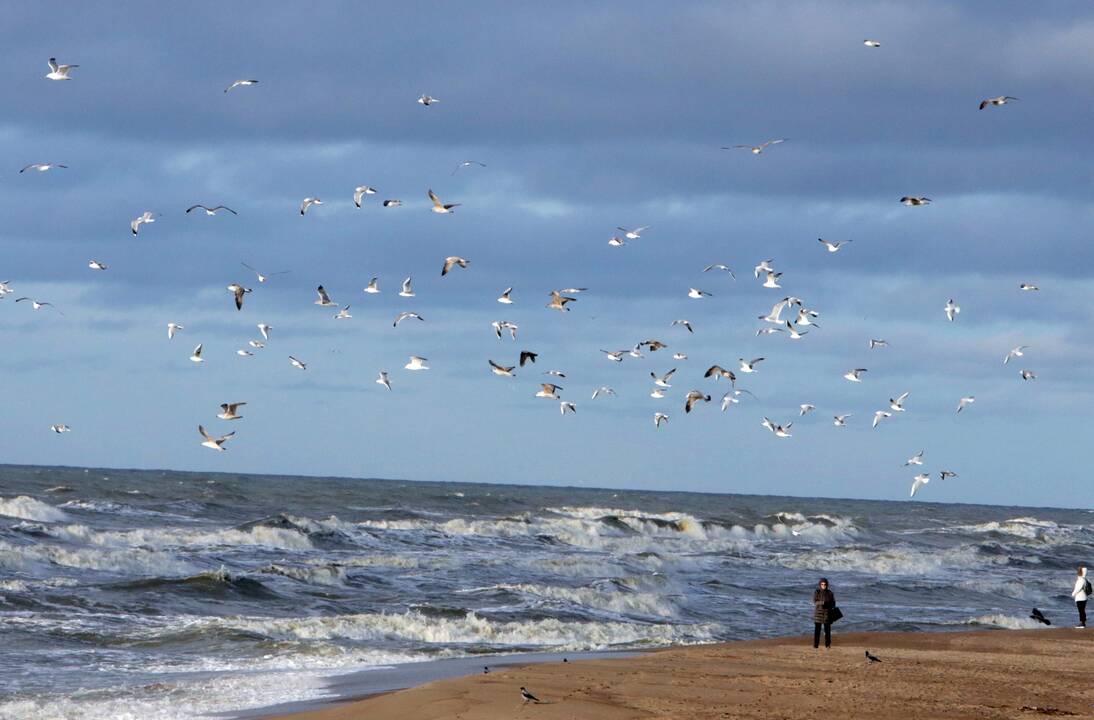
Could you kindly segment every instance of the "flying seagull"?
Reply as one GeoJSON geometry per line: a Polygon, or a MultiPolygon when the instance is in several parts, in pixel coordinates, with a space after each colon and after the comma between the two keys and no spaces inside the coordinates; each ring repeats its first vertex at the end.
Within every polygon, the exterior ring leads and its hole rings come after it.
{"type": "Polygon", "coordinates": [[[773,272],[774,268],[770,263],[774,262],[771,258],[766,260],[762,260],[754,269],[754,277],[758,279],[761,273],[766,273],[773,272]]]}
{"type": "Polygon", "coordinates": [[[884,419],[891,418],[893,413],[886,411],[880,410],[874,412],[874,418],[872,424],[872,428],[876,428],[880,422],[884,419]]]}
{"type": "Polygon", "coordinates": [[[836,427],[846,427],[846,419],[853,416],[852,414],[835,415],[833,423],[836,427]]]}
{"type": "Polygon", "coordinates": [[[513,304],[513,301],[510,296],[513,289],[512,287],[508,287],[497,299],[497,302],[504,304],[513,304]]]}
{"type": "Polygon", "coordinates": [[[463,258],[456,256],[450,256],[445,259],[442,269],[441,274],[442,277],[448,274],[448,273],[454,266],[458,266],[461,268],[467,268],[469,261],[463,258]]]}
{"type": "Polygon", "coordinates": [[[22,173],[29,169],[32,169],[41,172],[45,172],[55,168],[61,168],[68,169],[67,165],[55,163],[35,163],[24,166],[19,172],[22,173]]]}
{"type": "Polygon", "coordinates": [[[793,437],[790,431],[793,423],[787,423],[785,426],[776,424],[766,417],[765,416],[760,424],[772,432],[776,437],[783,438],[793,437]]]}
{"type": "Polygon", "coordinates": [[[452,212],[454,208],[459,206],[459,203],[451,204],[446,204],[442,203],[436,194],[430,189],[428,191],[428,197],[433,203],[432,211],[439,214],[448,214],[452,212]]]}
{"type": "Polygon", "coordinates": [[[782,272],[768,272],[762,286],[766,288],[776,289],[782,287],[778,283],[778,279],[782,276],[782,272]]]}
{"type": "Polygon", "coordinates": [[[673,321],[670,326],[681,325],[690,333],[694,332],[692,324],[686,319],[678,319],[673,321]]]}
{"type": "Polygon", "coordinates": [[[613,247],[619,247],[623,246],[627,243],[624,239],[617,236],[613,236],[609,239],[608,244],[613,247]]]}
{"type": "Polygon", "coordinates": [[[961,312],[960,306],[956,305],[953,299],[951,297],[947,302],[944,308],[944,311],[949,321],[953,322],[956,315],[961,312]]]}
{"type": "Polygon", "coordinates": [[[1023,345],[1014,348],[1007,353],[1003,360],[1003,364],[1008,364],[1011,359],[1015,357],[1022,357],[1024,354],[1024,350],[1029,348],[1030,346],[1023,345]]]}
{"type": "Polygon", "coordinates": [[[929,474],[923,473],[915,476],[911,488],[910,497],[914,497],[920,488],[929,482],[930,478],[929,474]]]}
{"type": "Polygon", "coordinates": [[[529,351],[521,351],[519,358],[519,365],[522,367],[529,361],[534,364],[539,354],[529,351]]]}
{"type": "Polygon", "coordinates": [[[650,375],[653,379],[656,386],[664,388],[671,388],[669,381],[677,370],[675,368],[660,376],[651,371],[650,375]]]}
{"type": "Polygon", "coordinates": [[[1019,98],[1008,96],[999,96],[997,97],[989,98],[982,100],[979,104],[979,110],[983,110],[987,107],[998,107],[1007,104],[1011,101],[1019,100],[1019,98]]]}
{"type": "Polygon", "coordinates": [[[975,396],[967,396],[960,398],[958,406],[956,412],[959,413],[967,406],[975,402],[975,396]]]}
{"type": "Polygon", "coordinates": [[[541,390],[537,392],[535,396],[537,397],[553,399],[560,399],[556,392],[564,388],[551,383],[541,383],[541,390]]]}
{"type": "Polygon", "coordinates": [[[142,224],[155,222],[155,217],[151,211],[145,211],[142,215],[135,219],[131,223],[131,230],[133,235],[137,235],[140,227],[142,224]]]}
{"type": "Polygon", "coordinates": [[[259,330],[265,340],[269,341],[269,332],[273,327],[269,325],[264,323],[260,323],[256,326],[259,330]]]}
{"type": "Polygon", "coordinates": [[[381,292],[378,286],[378,277],[373,277],[370,281],[368,285],[363,289],[364,292],[370,294],[377,294],[381,292]]]}
{"type": "Polygon", "coordinates": [[[1032,284],[1026,283],[1022,283],[1019,285],[1019,289],[1025,291],[1038,291],[1041,289],[1037,286],[1032,284]]]}
{"type": "Polygon", "coordinates": [[[606,386],[602,386],[593,391],[592,397],[590,398],[594,400],[601,395],[610,396],[615,396],[616,392],[610,387],[606,386]]]}
{"type": "Polygon", "coordinates": [[[331,300],[327,292],[323,286],[319,285],[316,291],[318,295],[318,299],[314,301],[314,304],[326,307],[338,305],[331,300]]]}
{"type": "Polygon", "coordinates": [[[473,165],[477,165],[484,168],[487,166],[483,163],[475,160],[466,160],[459,163],[450,175],[454,175],[461,169],[473,165]]]}
{"type": "Polygon", "coordinates": [[[414,312],[404,311],[399,314],[395,319],[393,323],[393,327],[397,327],[404,319],[417,319],[424,322],[424,319],[418,314],[414,312]]]}
{"type": "Polygon", "coordinates": [[[365,195],[372,195],[377,193],[377,190],[369,186],[362,185],[355,188],[353,197],[356,208],[361,208],[361,201],[365,195]]]}
{"type": "Polygon", "coordinates": [[[740,372],[745,373],[753,373],[758,371],[754,367],[766,358],[761,357],[747,361],[743,358],[739,358],[740,368],[740,372]]]}
{"type": "Polygon", "coordinates": [[[904,464],[904,466],[915,465],[919,466],[923,465],[923,459],[924,451],[922,450],[916,454],[908,459],[904,464]]]}
{"type": "Polygon", "coordinates": [[[169,340],[173,338],[176,332],[185,329],[183,325],[172,322],[167,323],[167,333],[169,340]]]}
{"type": "Polygon", "coordinates": [[[50,426],[50,430],[58,434],[66,433],[71,431],[71,428],[67,424],[61,423],[59,424],[54,424],[50,426]]]}
{"type": "Polygon", "coordinates": [[[243,299],[245,294],[252,292],[252,290],[237,283],[233,283],[226,287],[228,291],[233,293],[234,298],[237,311],[241,310],[243,306],[243,299]]]}
{"type": "Polygon", "coordinates": [[[256,274],[259,283],[264,283],[271,277],[283,274],[287,274],[292,271],[280,271],[267,274],[263,274],[251,266],[244,262],[240,262],[242,266],[250,270],[256,274]]]}
{"type": "Polygon", "coordinates": [[[900,199],[901,203],[908,206],[919,206],[926,205],[932,202],[930,198],[919,196],[905,196],[900,199]]]}
{"type": "Polygon", "coordinates": [[[227,93],[237,87],[241,87],[251,86],[256,84],[260,81],[251,79],[249,80],[239,80],[235,81],[223,91],[227,93]]]}
{"type": "Polygon", "coordinates": [[[306,197],[302,202],[300,208],[300,213],[302,216],[305,215],[309,208],[313,205],[322,205],[323,203],[321,199],[312,197],[306,197]]]}
{"type": "Polygon", "coordinates": [[[803,416],[812,411],[817,407],[813,404],[805,403],[800,405],[800,416],[803,416]]]}
{"type": "Polygon", "coordinates": [[[385,387],[390,391],[391,389],[390,381],[388,375],[387,371],[380,371],[377,378],[375,382],[385,387]]]}
{"type": "Polygon", "coordinates": [[[564,415],[569,412],[576,414],[576,404],[570,401],[566,401],[562,400],[564,401],[560,401],[560,413],[564,415]]]}
{"type": "Polygon", "coordinates": [[[818,237],[818,241],[824,245],[829,253],[836,253],[843,246],[853,241],[850,240],[839,241],[835,242],[827,241],[818,237]]]}
{"type": "Polygon", "coordinates": [[[292,366],[301,370],[307,370],[307,365],[303,362],[293,356],[289,355],[288,358],[292,366]]]}
{"type": "Polygon", "coordinates": [[[403,204],[401,200],[397,199],[390,199],[382,201],[382,206],[386,208],[391,207],[399,207],[403,204]]]}
{"type": "Polygon", "coordinates": [[[629,229],[622,227],[617,227],[618,230],[623,231],[626,238],[631,240],[640,239],[641,233],[651,226],[641,226],[634,229],[629,229]]]}
{"type": "Polygon", "coordinates": [[[741,149],[745,149],[756,155],[761,154],[769,146],[782,143],[786,141],[786,139],[772,139],[755,146],[745,144],[735,145],[731,147],[723,146],[722,150],[741,149]]]}
{"type": "Polygon", "coordinates": [[[70,80],[69,74],[72,69],[79,67],[79,65],[73,64],[58,64],[57,59],[52,57],[48,61],[48,65],[51,71],[44,77],[51,80],[70,80]]]}
{"type": "Polygon", "coordinates": [[[905,392],[896,398],[897,399],[890,398],[890,409],[896,412],[905,412],[903,405],[910,393],[911,392],[905,392]]]}
{"type": "Polygon", "coordinates": [[[857,368],[849,371],[842,376],[849,381],[854,382],[862,382],[860,375],[868,371],[867,369],[861,368],[857,368]]]}
{"type": "Polygon", "coordinates": [[[869,339],[869,349],[882,348],[890,346],[887,340],[881,339],[869,339]]]}
{"type": "Polygon", "coordinates": [[[413,371],[424,370],[430,369],[425,363],[429,361],[425,358],[416,356],[410,356],[408,362],[404,367],[405,369],[413,371]]]}
{"type": "Polygon", "coordinates": [[[551,299],[550,303],[545,307],[561,311],[569,311],[569,308],[565,305],[570,302],[575,302],[577,298],[562,295],[560,291],[552,291],[550,294],[551,299]]]}
{"type": "MultiPolygon", "coordinates": [[[[20,297],[15,300],[16,303],[24,301],[30,301],[32,308],[36,311],[48,306],[49,307],[55,307],[51,302],[41,301],[28,297],[20,297]]],[[[59,310],[58,311],[62,316],[63,314],[59,310]]]]}
{"type": "Polygon", "coordinates": [[[334,319],[350,319],[353,317],[349,312],[351,305],[347,305],[340,309],[338,313],[334,317],[333,315],[334,319]]]}
{"type": "Polygon", "coordinates": [[[491,324],[495,331],[497,338],[501,339],[503,330],[508,330],[511,336],[511,339],[515,340],[518,328],[520,327],[516,324],[508,321],[501,320],[503,321],[493,321],[491,324]]]}
{"type": "Polygon", "coordinates": [[[877,48],[881,46],[881,42],[876,40],[866,39],[868,40],[864,40],[864,46],[871,48],[877,48]]]}
{"type": "Polygon", "coordinates": [[[236,434],[234,431],[219,437],[214,437],[208,434],[204,427],[199,424],[198,429],[200,434],[204,439],[201,445],[217,451],[225,451],[223,444],[236,434]]]}
{"type": "Polygon", "coordinates": [[[951,477],[958,477],[957,473],[951,471],[945,470],[941,470],[939,474],[941,480],[945,480],[951,477]]]}
{"type": "Polygon", "coordinates": [[[601,349],[600,352],[604,353],[608,360],[616,362],[622,362],[623,355],[627,353],[627,350],[613,351],[609,351],[601,349]]]}
{"type": "Polygon", "coordinates": [[[88,262],[88,267],[93,270],[102,271],[109,269],[106,264],[93,259],[88,262]]]}
{"type": "Polygon", "coordinates": [[[735,275],[732,269],[725,265],[720,263],[707,265],[703,270],[703,272],[708,272],[713,269],[721,270],[727,272],[731,277],[734,281],[736,279],[735,275]]]}
{"type": "Polygon", "coordinates": [[[701,299],[704,297],[712,297],[711,293],[694,288],[689,288],[688,297],[694,299],[701,299]]]}
{"type": "Polygon", "coordinates": [[[1024,369],[1020,371],[1020,375],[1023,380],[1032,380],[1036,379],[1036,375],[1033,371],[1024,369]]]}
{"type": "Polygon", "coordinates": [[[218,205],[213,207],[209,207],[202,204],[196,204],[189,207],[186,211],[187,214],[194,210],[199,208],[203,210],[207,216],[215,216],[218,211],[222,210],[226,210],[234,215],[238,215],[238,213],[229,207],[222,205],[218,205]]]}
{"type": "Polygon", "coordinates": [[[226,420],[235,420],[242,419],[243,416],[237,414],[237,408],[247,404],[246,402],[238,402],[234,403],[224,403],[220,405],[221,411],[217,416],[219,419],[226,420]]]}
{"type": "Polygon", "coordinates": [[[697,402],[705,402],[709,403],[711,400],[711,396],[698,390],[692,390],[685,396],[685,412],[689,414],[697,402]]]}
{"type": "Polygon", "coordinates": [[[423,94],[418,98],[417,102],[424,106],[428,106],[435,103],[439,102],[439,99],[433,97],[427,94],[423,94]]]}
{"type": "Polygon", "coordinates": [[[666,422],[669,420],[669,416],[662,412],[656,412],[653,417],[653,421],[655,425],[655,428],[659,428],[661,424],[666,422]]]}
{"type": "Polygon", "coordinates": [[[492,371],[495,375],[507,377],[515,377],[513,371],[516,366],[503,366],[490,359],[488,361],[492,371]]]}
{"type": "Polygon", "coordinates": [[[202,356],[203,344],[198,344],[189,359],[195,363],[201,363],[205,361],[202,356]]]}
{"type": "Polygon", "coordinates": [[[412,278],[408,276],[402,283],[401,289],[398,294],[402,297],[415,297],[415,294],[412,288],[412,278]]]}

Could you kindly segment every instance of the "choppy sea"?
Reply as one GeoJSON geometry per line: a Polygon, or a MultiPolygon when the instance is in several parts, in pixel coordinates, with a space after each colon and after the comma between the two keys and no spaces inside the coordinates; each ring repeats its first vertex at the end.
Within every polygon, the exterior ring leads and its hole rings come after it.
{"type": "Polygon", "coordinates": [[[820,575],[828,576],[845,616],[838,631],[1036,627],[1026,616],[1035,605],[1061,625],[1074,622],[1070,593],[1075,565],[1094,560],[1090,511],[1081,510],[397,481],[0,466],[0,718],[161,718],[192,717],[323,696],[329,675],[397,663],[512,652],[635,649],[810,632],[812,588],[820,575]]]}

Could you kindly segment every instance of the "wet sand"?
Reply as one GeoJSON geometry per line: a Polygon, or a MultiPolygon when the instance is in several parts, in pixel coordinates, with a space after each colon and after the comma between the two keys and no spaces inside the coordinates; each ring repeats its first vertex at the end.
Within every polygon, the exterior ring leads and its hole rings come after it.
{"type": "Polygon", "coordinates": [[[813,650],[810,636],[668,649],[630,657],[513,666],[482,674],[443,680],[312,711],[277,717],[287,720],[487,720],[592,718],[607,720],[668,717],[690,720],[721,718],[868,718],[872,719],[1094,717],[1094,628],[940,633],[836,633],[832,650],[813,650]],[[523,684],[544,702],[522,702],[519,689],[523,684]],[[868,649],[883,662],[868,664],[863,653],[868,649]]]}

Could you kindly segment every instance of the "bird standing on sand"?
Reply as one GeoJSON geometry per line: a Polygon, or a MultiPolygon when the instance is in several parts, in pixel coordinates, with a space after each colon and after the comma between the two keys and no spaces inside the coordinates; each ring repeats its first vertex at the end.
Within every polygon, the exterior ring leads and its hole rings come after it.
{"type": "Polygon", "coordinates": [[[522,697],[526,703],[530,701],[537,704],[541,703],[541,700],[535,696],[524,687],[522,686],[520,689],[522,697]]]}
{"type": "Polygon", "coordinates": [[[865,655],[866,660],[870,663],[879,663],[883,661],[876,656],[870,653],[870,651],[866,650],[865,655]]]}

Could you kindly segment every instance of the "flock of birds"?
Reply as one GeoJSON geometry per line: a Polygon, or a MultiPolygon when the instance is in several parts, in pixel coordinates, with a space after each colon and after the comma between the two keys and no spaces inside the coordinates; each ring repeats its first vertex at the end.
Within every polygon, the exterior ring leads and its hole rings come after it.
{"type": "MultiPolygon", "coordinates": [[[[775,302],[770,311],[757,317],[763,323],[755,335],[781,335],[798,342],[818,326],[819,311],[806,305],[803,299],[788,295],[775,302]]],[[[752,392],[737,386],[738,376],[759,373],[765,357],[739,358],[737,367],[710,366],[702,377],[715,381],[726,380],[731,388],[722,395],[720,405],[723,413],[752,392]]],[[[558,401],[561,415],[578,412],[577,402],[562,397],[563,386],[555,381],[567,377],[561,370],[546,370],[552,381],[541,383],[534,397],[558,401]]],[[[649,338],[628,349],[602,350],[608,362],[621,363],[626,357],[640,358],[669,347],[660,340],[649,338]]],[[[571,287],[550,291],[546,309],[567,313],[587,288],[571,287]]],[[[523,349],[512,366],[488,358],[489,370],[496,376],[514,378],[516,369],[536,362],[539,353],[523,349]]],[[[763,259],[753,269],[753,276],[766,289],[779,290],[783,273],[776,269],[774,259],[763,259]]],[[[904,392],[873,413],[872,428],[904,411],[910,393],[904,392]]],[[[341,305],[333,301],[324,286],[317,286],[315,305],[325,308],[338,308],[334,320],[352,319],[351,304],[341,305]]],[[[261,339],[253,338],[236,354],[250,358],[269,343],[272,325],[257,323],[261,339]]],[[[614,248],[642,238],[649,225],[631,228],[621,227],[607,242],[614,248]]],[[[236,433],[211,434],[199,423],[201,446],[220,452],[236,433]]],[[[788,140],[775,137],[755,145],[739,144],[721,147],[725,150],[745,150],[756,157],[788,140]]],[[[653,384],[651,398],[663,399],[677,370],[673,368],[664,374],[650,373],[653,384]]],[[[48,81],[69,81],[77,64],[62,64],[50,57],[48,81]]],[[[690,389],[684,396],[684,412],[691,413],[698,405],[712,402],[712,395],[700,389],[690,389]]],[[[791,438],[793,422],[777,422],[763,416],[761,425],[777,438],[791,438]]],[[[431,188],[427,192],[434,214],[452,214],[461,204],[444,202],[431,188]]],[[[238,312],[253,288],[237,282],[226,287],[238,312]]],[[[225,204],[210,205],[198,204],[187,207],[186,214],[199,211],[210,217],[222,212],[239,215],[225,204]]],[[[442,278],[456,269],[467,269],[471,261],[461,256],[444,257],[440,272],[442,278]]],[[[144,227],[156,222],[157,214],[146,210],[129,223],[132,234],[138,236],[144,227]]],[[[222,403],[218,419],[233,422],[244,417],[237,412],[246,402],[222,403]]],[[[518,325],[501,320],[491,323],[499,340],[506,333],[516,341],[518,325]]],[[[366,184],[354,188],[352,198],[357,209],[378,190],[366,184]]],[[[1019,99],[1006,95],[982,99],[978,109],[1001,107],[1019,99]]],[[[941,309],[947,322],[956,322],[962,308],[950,297],[941,309]]],[[[30,163],[19,171],[44,173],[69,166],[53,163],[30,163]]],[[[428,358],[412,355],[403,367],[408,371],[429,371],[428,358]]],[[[320,197],[306,197],[300,202],[299,215],[304,216],[324,204],[320,197]]],[[[853,241],[818,239],[827,253],[837,254],[853,241]]],[[[933,202],[928,196],[902,196],[899,202],[908,207],[925,207],[933,202]]],[[[723,263],[707,264],[703,273],[723,273],[736,282],[735,271],[723,263]]],[[[264,273],[242,262],[261,285],[289,270],[264,273]]],[[[914,476],[910,492],[912,497],[931,480],[931,474],[923,472],[914,476]]],[[[842,376],[850,383],[862,383],[868,368],[851,368],[842,376]]],[[[55,307],[49,302],[25,296],[15,298],[15,303],[29,302],[34,310],[55,307]]],[[[425,321],[417,312],[402,311],[393,319],[393,328],[408,320],[425,321]]],[[[223,93],[258,85],[260,80],[245,79],[232,82],[223,93]]],[[[398,296],[405,298],[415,297],[411,276],[404,278],[398,296]]],[[[1012,348],[1003,359],[1004,364],[1024,356],[1028,344],[1012,348]]],[[[686,297],[701,302],[713,293],[691,286],[686,297]]],[[[393,383],[387,370],[380,370],[375,382],[390,391],[393,383]]],[[[660,428],[670,421],[670,415],[660,410],[652,415],[655,428],[660,428]]],[[[599,386],[592,394],[592,400],[617,394],[610,386],[599,386]]],[[[670,323],[690,334],[696,332],[692,323],[684,317],[670,323]]],[[[186,329],[180,322],[167,323],[168,341],[186,329]]],[[[506,288],[496,300],[503,305],[513,305],[513,287],[506,288]]],[[[871,338],[867,346],[871,352],[889,347],[885,339],[871,338]]],[[[371,295],[380,293],[379,278],[373,277],[362,292],[371,295]]],[[[204,362],[202,343],[198,343],[189,358],[196,365],[204,362]]],[[[466,167],[487,167],[477,160],[464,160],[452,171],[453,175],[466,167]]],[[[972,395],[959,398],[955,412],[960,413],[976,400],[972,395]]],[[[853,413],[833,415],[833,425],[843,429],[853,413]]],[[[296,370],[307,371],[307,363],[290,354],[288,362],[296,370]]],[[[108,271],[108,264],[92,258],[87,265],[93,271],[108,271]]],[[[441,101],[425,93],[416,102],[427,108],[441,101]]],[[[384,209],[402,206],[401,199],[387,198],[379,202],[384,209]]],[[[910,458],[904,466],[923,466],[923,451],[910,458]]],[[[0,283],[0,300],[14,292],[7,281],[0,283]]],[[[801,403],[799,417],[817,410],[813,403],[801,403]]],[[[1020,369],[1020,379],[1030,382],[1037,377],[1032,370],[1020,369]]],[[[49,428],[60,435],[72,429],[61,422],[49,428]]],[[[1036,292],[1040,288],[1027,282],[1018,286],[1022,292],[1036,292]]],[[[958,476],[948,469],[937,473],[940,480],[958,476]]],[[[881,48],[881,42],[867,39],[863,44],[869,48],[881,48]]],[[[678,351],[672,355],[674,361],[687,361],[687,354],[678,351]]]]}

